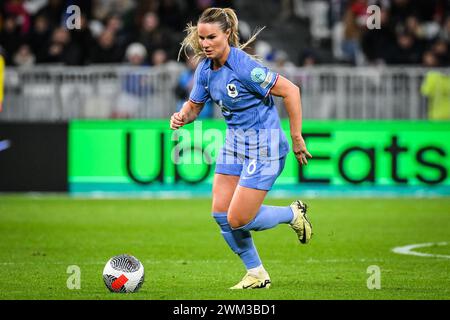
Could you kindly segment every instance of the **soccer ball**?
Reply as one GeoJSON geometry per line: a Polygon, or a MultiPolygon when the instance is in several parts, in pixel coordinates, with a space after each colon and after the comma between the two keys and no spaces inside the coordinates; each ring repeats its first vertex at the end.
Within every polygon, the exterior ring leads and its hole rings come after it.
{"type": "Polygon", "coordinates": [[[138,259],[130,255],[122,254],[111,258],[106,264],[103,271],[103,279],[106,286],[111,292],[130,293],[138,291],[144,282],[144,267],[138,259]]]}

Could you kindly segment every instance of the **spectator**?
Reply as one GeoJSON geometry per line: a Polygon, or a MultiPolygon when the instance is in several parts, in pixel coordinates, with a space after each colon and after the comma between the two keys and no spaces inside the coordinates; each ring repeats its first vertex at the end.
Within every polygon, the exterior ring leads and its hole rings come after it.
{"type": "Polygon", "coordinates": [[[14,54],[13,61],[14,65],[21,67],[28,67],[34,65],[36,59],[29,46],[25,44],[24,44],[20,46],[18,51],[14,54]]]}
{"type": "Polygon", "coordinates": [[[91,63],[117,63],[122,62],[123,58],[123,50],[115,41],[115,35],[112,31],[108,30],[104,30],[98,39],[96,44],[94,46],[91,56],[91,63]]]}
{"type": "Polygon", "coordinates": [[[367,12],[367,0],[352,0],[349,4],[345,13],[344,18],[344,38],[342,44],[342,50],[344,54],[344,58],[352,64],[359,64],[361,57],[360,40],[362,35],[365,30],[366,26],[367,12]]]}
{"type": "Polygon", "coordinates": [[[24,0],[10,0],[6,2],[4,6],[6,15],[14,19],[18,26],[21,34],[23,36],[27,35],[30,31],[31,25],[31,18],[28,12],[24,6],[24,0]]]}
{"type": "Polygon", "coordinates": [[[440,32],[440,38],[447,42],[448,43],[450,43],[450,12],[449,14],[445,21],[444,22],[443,27],[440,32]]]}
{"type": "Polygon", "coordinates": [[[81,16],[81,29],[76,29],[70,30],[70,35],[72,40],[71,44],[73,49],[71,50],[76,50],[77,54],[76,59],[72,64],[80,65],[84,65],[88,63],[91,55],[91,51],[95,41],[89,28],[88,23],[88,19],[83,13],[81,16]]]}
{"type": "Polygon", "coordinates": [[[148,64],[146,60],[147,56],[147,51],[145,47],[140,43],[131,43],[127,48],[125,55],[127,62],[132,66],[144,66],[148,65],[148,64]]]}
{"type": "Polygon", "coordinates": [[[422,62],[423,66],[427,67],[434,68],[439,66],[439,61],[435,54],[431,51],[426,51],[423,56],[422,58],[422,62]]]}
{"type": "Polygon", "coordinates": [[[21,44],[23,43],[24,39],[20,32],[19,27],[16,21],[13,17],[7,16],[4,21],[3,29],[1,30],[0,37],[0,42],[2,46],[5,51],[5,61],[7,65],[12,65],[12,54],[17,51],[21,44]]]}
{"type": "Polygon", "coordinates": [[[296,66],[289,60],[289,56],[288,55],[285,51],[281,50],[276,50],[274,57],[274,68],[277,68],[275,69],[280,71],[278,72],[285,74],[289,72],[289,69],[291,69],[296,66]]]}
{"type": "Polygon", "coordinates": [[[115,2],[114,0],[94,0],[93,9],[93,15],[94,19],[99,20],[97,21],[105,20],[110,13],[111,8],[114,8],[115,2]]]}
{"type": "Polygon", "coordinates": [[[394,29],[396,29],[400,26],[404,25],[404,23],[409,16],[413,16],[415,13],[414,7],[411,2],[410,0],[392,0],[391,2],[390,10],[391,22],[393,26],[394,29]]]}
{"type": "Polygon", "coordinates": [[[318,62],[318,57],[314,50],[308,49],[306,49],[301,53],[299,61],[299,65],[302,66],[306,67],[307,66],[311,66],[316,65],[319,61],[318,62]]]}
{"type": "Polygon", "coordinates": [[[45,15],[47,18],[52,29],[61,26],[62,21],[65,10],[64,4],[62,0],[48,0],[48,4],[40,10],[38,11],[38,15],[45,15]]]}
{"type": "Polygon", "coordinates": [[[121,76],[122,90],[118,99],[117,105],[111,116],[114,118],[130,118],[137,115],[140,109],[144,107],[145,100],[144,98],[151,94],[151,89],[148,77],[149,76],[139,69],[134,69],[137,67],[142,67],[148,65],[146,61],[147,55],[147,49],[140,43],[132,43],[127,47],[125,55],[127,64],[132,68],[121,76]]]}
{"type": "Polygon", "coordinates": [[[40,57],[43,58],[41,62],[48,63],[60,63],[70,65],[75,65],[79,60],[79,56],[80,52],[78,48],[71,43],[71,38],[69,32],[64,27],[59,27],[53,31],[51,38],[49,43],[41,49],[40,57]]]}
{"type": "Polygon", "coordinates": [[[52,33],[47,17],[44,15],[39,15],[35,17],[31,34],[29,43],[31,47],[31,50],[35,53],[36,57],[36,63],[45,62],[45,57],[42,56],[44,50],[42,50],[43,46],[46,46],[50,41],[52,33]]]}
{"type": "Polygon", "coordinates": [[[367,30],[362,37],[361,43],[364,54],[369,64],[384,64],[393,59],[388,55],[392,53],[392,48],[395,42],[396,37],[394,32],[391,28],[389,22],[389,11],[385,8],[380,9],[380,29],[376,29],[367,30]]]}
{"type": "Polygon", "coordinates": [[[168,60],[167,54],[165,50],[161,49],[156,49],[152,54],[151,58],[151,62],[152,66],[157,66],[165,64],[168,60]]]}
{"type": "Polygon", "coordinates": [[[432,49],[433,54],[435,55],[439,62],[440,67],[441,66],[446,67],[450,65],[450,58],[449,45],[446,41],[439,39],[433,44],[432,49]]]}
{"type": "Polygon", "coordinates": [[[424,96],[428,98],[428,118],[431,120],[450,120],[450,76],[437,72],[433,71],[428,73],[421,87],[421,92],[424,96]]]}
{"type": "Polygon", "coordinates": [[[127,31],[124,27],[124,25],[122,20],[119,15],[114,14],[110,16],[109,16],[106,21],[105,30],[110,31],[114,34],[115,34],[115,41],[118,46],[123,48],[127,47],[128,44],[129,46],[129,37],[130,37],[127,31]]]}
{"type": "Polygon", "coordinates": [[[172,30],[173,31],[177,32],[183,29],[184,25],[184,21],[181,10],[176,0],[165,0],[160,3],[158,14],[159,18],[160,16],[161,21],[161,25],[172,30]]]}
{"type": "Polygon", "coordinates": [[[172,36],[170,32],[169,32],[160,25],[159,17],[153,12],[148,12],[144,17],[142,24],[142,28],[137,42],[144,44],[146,48],[149,55],[152,56],[154,51],[158,49],[164,49],[169,55],[171,59],[175,58],[173,51],[174,44],[172,36]]]}

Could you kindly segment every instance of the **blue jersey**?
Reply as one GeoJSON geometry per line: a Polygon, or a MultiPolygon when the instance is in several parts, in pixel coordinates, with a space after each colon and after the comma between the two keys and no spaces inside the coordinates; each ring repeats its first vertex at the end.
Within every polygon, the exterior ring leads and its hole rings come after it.
{"type": "Polygon", "coordinates": [[[213,62],[209,59],[202,60],[197,67],[194,77],[194,85],[189,98],[193,103],[205,103],[210,97],[220,108],[228,126],[226,144],[226,149],[243,150],[247,153],[252,148],[257,150],[259,156],[271,158],[282,158],[289,150],[289,145],[280,125],[280,120],[270,91],[278,79],[279,75],[253,59],[243,51],[232,46],[226,62],[220,69],[213,70],[213,62]],[[257,141],[252,144],[251,139],[257,141]]]}

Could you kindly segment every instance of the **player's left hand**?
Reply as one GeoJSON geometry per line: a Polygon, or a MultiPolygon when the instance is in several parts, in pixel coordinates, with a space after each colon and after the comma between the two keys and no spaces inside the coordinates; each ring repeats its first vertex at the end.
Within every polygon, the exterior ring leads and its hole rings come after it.
{"type": "Polygon", "coordinates": [[[302,165],[307,165],[308,161],[307,162],[307,158],[311,159],[313,157],[312,156],[308,151],[306,147],[306,145],[302,136],[292,138],[293,147],[293,151],[295,155],[298,162],[302,165]]]}

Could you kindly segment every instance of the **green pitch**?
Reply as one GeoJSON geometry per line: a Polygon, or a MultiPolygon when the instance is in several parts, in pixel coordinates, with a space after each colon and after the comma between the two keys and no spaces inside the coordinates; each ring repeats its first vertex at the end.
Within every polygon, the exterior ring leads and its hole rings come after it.
{"type": "MultiPolygon", "coordinates": [[[[230,251],[221,237],[218,227],[210,216],[210,199],[180,200],[82,200],[65,197],[57,198],[38,198],[15,196],[0,196],[0,299],[251,299],[450,299],[450,259],[441,256],[450,256],[450,199],[305,199],[310,207],[309,215],[313,225],[314,236],[310,244],[300,246],[293,231],[286,224],[270,230],[253,234],[259,253],[272,279],[272,287],[268,290],[233,291],[227,289],[241,279],[245,271],[239,259],[230,251]],[[102,281],[102,270],[109,257],[127,252],[139,258],[145,267],[146,279],[140,292],[132,294],[116,294],[108,292],[102,281]],[[395,254],[391,251],[394,247],[432,242],[449,242],[445,245],[414,249],[415,252],[434,254],[442,257],[425,257],[395,254]],[[66,283],[68,278],[67,267],[76,264],[81,270],[81,290],[68,290],[66,283]],[[381,289],[368,290],[367,281],[373,274],[368,272],[368,266],[379,266],[381,289]]],[[[265,201],[272,205],[288,205],[293,199],[265,201]]]]}

